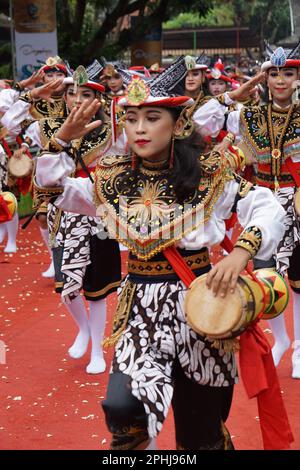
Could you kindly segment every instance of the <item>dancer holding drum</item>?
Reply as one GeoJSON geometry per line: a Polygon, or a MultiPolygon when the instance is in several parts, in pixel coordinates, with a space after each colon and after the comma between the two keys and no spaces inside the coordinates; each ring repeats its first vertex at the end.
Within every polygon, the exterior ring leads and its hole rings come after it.
{"type": "MultiPolygon", "coordinates": [[[[172,77],[170,73],[147,83],[139,78],[133,79],[119,103],[126,111],[125,128],[131,150],[131,156],[111,156],[102,158],[95,173],[95,185],[88,181],[67,177],[76,167],[66,151],[55,153],[43,152],[37,163],[36,183],[57,197],[55,204],[65,210],[96,215],[96,210],[112,237],[116,237],[129,248],[128,274],[123,282],[114,322],[114,331],[107,343],[117,342],[106,398],[103,404],[107,425],[112,434],[111,449],[155,449],[155,438],[160,431],[171,404],[173,405],[178,449],[229,449],[233,447],[229,433],[224,425],[229,413],[234,385],[237,381],[237,371],[234,354],[214,345],[212,340],[200,336],[188,325],[183,310],[186,287],[179,274],[183,259],[197,276],[207,273],[207,287],[212,289],[213,295],[223,298],[234,289],[239,275],[251,258],[257,255],[263,259],[268,259],[274,251],[284,232],[284,211],[269,189],[255,187],[229,172],[225,157],[219,153],[201,154],[201,138],[193,132],[190,123],[185,121],[182,109],[194,102],[189,97],[172,95],[169,90],[172,77]],[[234,205],[244,228],[231,254],[211,268],[207,248],[221,242],[225,234],[225,221],[230,214],[234,205]],[[170,260],[170,254],[176,245],[177,261],[170,260]]],[[[74,109],[56,135],[67,151],[70,141],[81,136],[97,124],[88,122],[100,105],[94,102],[90,105],[74,109]]],[[[273,440],[273,448],[288,447],[288,434],[281,444],[273,440]]],[[[284,432],[282,426],[277,432],[284,432]]]]}
{"type": "MultiPolygon", "coordinates": [[[[299,52],[299,43],[293,50],[278,48],[274,51],[270,48],[266,49],[270,59],[263,63],[261,67],[262,73],[238,89],[223,95],[224,102],[229,105],[240,99],[244,92],[251,89],[258,80],[267,80],[269,95],[268,103],[262,105],[245,107],[240,110],[231,112],[227,121],[228,128],[241,140],[239,145],[244,152],[248,165],[257,165],[257,172],[256,181],[258,185],[271,189],[286,212],[285,222],[285,232],[276,251],[276,256],[265,262],[255,259],[255,267],[259,268],[275,266],[281,274],[287,273],[290,285],[293,292],[294,345],[294,351],[292,357],[292,378],[300,379],[300,219],[299,194],[300,180],[299,176],[300,166],[300,109],[298,99],[293,100],[293,95],[299,84],[300,53],[299,52]]],[[[289,349],[290,340],[286,330],[284,315],[271,319],[270,323],[275,340],[272,352],[275,365],[278,365],[284,353],[289,349]]],[[[222,105],[215,100],[214,107],[216,113],[222,112],[222,105]]],[[[223,105],[223,114],[227,110],[223,105]]]]}

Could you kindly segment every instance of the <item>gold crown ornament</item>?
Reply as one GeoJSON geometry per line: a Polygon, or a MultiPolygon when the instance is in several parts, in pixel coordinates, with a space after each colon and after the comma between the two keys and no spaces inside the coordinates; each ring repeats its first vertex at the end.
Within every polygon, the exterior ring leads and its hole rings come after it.
{"type": "Polygon", "coordinates": [[[54,67],[59,64],[63,64],[63,63],[62,59],[58,56],[53,56],[55,57],[48,57],[45,63],[46,63],[46,65],[50,67],[54,67]]]}
{"type": "Polygon", "coordinates": [[[185,63],[187,70],[191,70],[195,69],[196,65],[196,60],[191,56],[187,55],[185,58],[185,63]]]}
{"type": "Polygon", "coordinates": [[[89,80],[86,70],[83,65],[79,65],[74,72],[72,78],[73,78],[74,86],[74,91],[76,94],[77,88],[78,86],[82,86],[88,82],[89,80]]]}
{"type": "Polygon", "coordinates": [[[150,94],[150,89],[142,79],[138,77],[134,77],[128,86],[125,95],[127,99],[127,101],[129,105],[138,106],[142,104],[146,101],[150,94]]]}
{"type": "Polygon", "coordinates": [[[215,68],[213,70],[212,68],[211,74],[212,78],[216,80],[218,80],[221,76],[222,74],[220,70],[215,68]]]}

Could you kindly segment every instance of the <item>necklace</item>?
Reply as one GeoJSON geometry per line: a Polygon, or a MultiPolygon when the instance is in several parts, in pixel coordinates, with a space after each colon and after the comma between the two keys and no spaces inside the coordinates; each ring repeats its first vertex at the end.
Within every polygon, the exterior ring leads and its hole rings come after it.
{"type": "Polygon", "coordinates": [[[274,133],[273,123],[272,118],[272,102],[268,106],[268,116],[267,120],[268,132],[270,140],[271,160],[271,170],[276,180],[280,173],[282,156],[283,152],[283,142],[287,129],[289,125],[295,108],[294,105],[291,105],[287,114],[284,125],[278,139],[276,144],[274,133]]]}
{"type": "Polygon", "coordinates": [[[64,102],[63,98],[59,97],[61,98],[55,98],[54,97],[53,102],[47,101],[49,100],[46,101],[47,111],[47,115],[51,118],[64,117],[64,102]]]}
{"type": "Polygon", "coordinates": [[[151,161],[144,159],[142,160],[142,164],[144,168],[148,169],[155,170],[166,168],[168,167],[169,162],[169,158],[166,159],[158,161],[151,161]]]}

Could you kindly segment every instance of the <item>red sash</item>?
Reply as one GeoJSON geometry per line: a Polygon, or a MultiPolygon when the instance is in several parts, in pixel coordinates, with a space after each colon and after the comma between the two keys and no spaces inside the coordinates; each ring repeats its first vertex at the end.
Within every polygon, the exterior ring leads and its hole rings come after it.
{"type": "MultiPolygon", "coordinates": [[[[239,356],[241,375],[248,397],[250,398],[257,397],[259,420],[262,434],[264,450],[275,450],[290,449],[290,443],[294,441],[281,393],[277,373],[274,364],[270,346],[263,332],[256,322],[247,329],[240,337],[240,351],[239,356]]],[[[167,259],[184,284],[188,287],[196,277],[176,248],[173,246],[163,250],[164,255],[167,259]]],[[[232,242],[226,236],[221,244],[229,253],[233,248],[232,242]]]]}

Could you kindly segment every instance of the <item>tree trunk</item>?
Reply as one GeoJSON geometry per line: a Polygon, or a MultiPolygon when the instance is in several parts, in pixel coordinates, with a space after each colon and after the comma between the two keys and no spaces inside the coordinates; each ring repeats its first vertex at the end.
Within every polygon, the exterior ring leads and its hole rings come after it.
{"type": "Polygon", "coordinates": [[[73,38],[76,42],[80,39],[82,28],[84,17],[86,6],[86,0],[77,0],[76,5],[74,18],[73,27],[73,38]]]}

